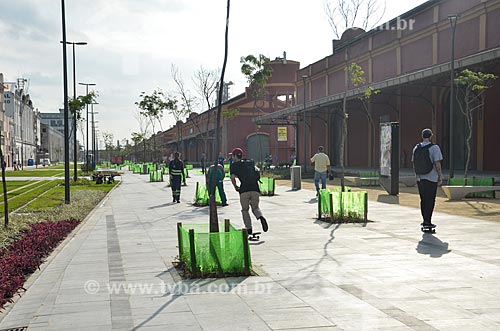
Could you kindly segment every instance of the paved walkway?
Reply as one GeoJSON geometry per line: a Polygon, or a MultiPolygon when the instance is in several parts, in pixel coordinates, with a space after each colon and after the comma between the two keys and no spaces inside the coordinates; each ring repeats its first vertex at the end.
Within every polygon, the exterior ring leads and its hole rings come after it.
{"type": "MultiPolygon", "coordinates": [[[[329,225],[315,220],[316,204],[313,190],[290,191],[288,187],[277,187],[277,196],[261,198],[261,206],[271,228],[260,243],[252,243],[251,249],[253,264],[260,276],[221,279],[181,280],[171,265],[177,254],[176,223],[208,223],[208,208],[193,207],[190,203],[194,196],[195,182],[202,179],[201,175],[192,175],[183,191],[180,204],[172,204],[170,191],[164,183],[148,183],[148,177],[126,173],[122,182],[35,275],[28,283],[28,290],[0,322],[0,330],[28,326],[28,330],[303,330],[500,330],[500,224],[444,214],[435,215],[434,221],[438,226],[436,235],[422,235],[419,228],[420,210],[370,201],[368,218],[372,221],[366,225],[329,225]]],[[[230,206],[219,209],[220,219],[229,218],[235,224],[242,225],[237,194],[227,181],[226,186],[230,206]]]]}

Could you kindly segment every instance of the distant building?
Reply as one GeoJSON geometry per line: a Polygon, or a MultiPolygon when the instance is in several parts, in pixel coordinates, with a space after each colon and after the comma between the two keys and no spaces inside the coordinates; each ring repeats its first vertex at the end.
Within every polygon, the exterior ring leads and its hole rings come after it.
{"type": "Polygon", "coordinates": [[[49,158],[53,162],[64,162],[64,134],[58,130],[48,125],[41,123],[41,139],[40,158],[49,158]]]}
{"type": "MultiPolygon", "coordinates": [[[[18,79],[18,84],[13,86],[3,93],[5,110],[5,116],[9,117],[10,124],[10,155],[12,163],[15,162],[19,165],[28,165],[30,162],[34,164],[37,153],[37,149],[40,139],[40,123],[38,110],[35,109],[29,95],[24,89],[24,79],[18,79]]],[[[1,126],[5,129],[3,122],[1,126]]]]}
{"type": "MultiPolygon", "coordinates": [[[[49,113],[40,113],[40,122],[45,125],[50,127],[55,130],[59,131],[64,136],[64,109],[59,109],[58,113],[53,112],[49,113]]],[[[74,143],[72,125],[71,119],[69,123],[70,127],[70,131],[69,148],[69,155],[70,161],[74,160],[74,143]]],[[[60,159],[61,162],[64,161],[63,155],[60,159]]],[[[80,144],[78,140],[77,141],[79,149],[80,151],[80,144]]],[[[64,149],[64,143],[63,146],[64,149]]]]}

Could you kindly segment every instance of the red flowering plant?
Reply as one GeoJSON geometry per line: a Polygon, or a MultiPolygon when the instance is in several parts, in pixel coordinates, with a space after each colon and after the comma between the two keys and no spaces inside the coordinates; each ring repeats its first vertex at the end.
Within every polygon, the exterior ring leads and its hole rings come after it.
{"type": "Polygon", "coordinates": [[[16,240],[8,247],[0,250],[0,309],[8,302],[12,302],[12,297],[16,294],[19,289],[23,289],[23,285],[26,278],[38,268],[43,263],[43,259],[47,257],[58,244],[78,225],[79,221],[75,220],[67,220],[69,221],[51,222],[46,222],[31,224],[29,229],[20,238],[16,240]]]}

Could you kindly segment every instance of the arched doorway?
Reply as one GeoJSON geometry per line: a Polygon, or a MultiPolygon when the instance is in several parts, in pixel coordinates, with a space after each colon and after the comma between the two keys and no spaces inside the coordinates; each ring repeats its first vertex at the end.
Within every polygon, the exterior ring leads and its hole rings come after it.
{"type": "Polygon", "coordinates": [[[269,134],[265,133],[255,133],[247,136],[247,149],[248,147],[247,157],[256,161],[254,162],[263,162],[268,154],[269,156],[269,134]]]}

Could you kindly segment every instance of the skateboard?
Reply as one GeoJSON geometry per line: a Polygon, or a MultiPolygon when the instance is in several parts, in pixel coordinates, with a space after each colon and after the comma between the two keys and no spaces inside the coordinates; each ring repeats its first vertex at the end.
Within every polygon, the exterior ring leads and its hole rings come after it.
{"type": "Polygon", "coordinates": [[[248,238],[249,241],[256,241],[260,240],[260,238],[261,232],[257,232],[250,234],[248,238]]]}
{"type": "Polygon", "coordinates": [[[425,233],[433,233],[437,232],[435,230],[435,225],[434,227],[430,226],[423,226],[423,224],[421,224],[421,231],[425,233]]]}

